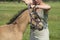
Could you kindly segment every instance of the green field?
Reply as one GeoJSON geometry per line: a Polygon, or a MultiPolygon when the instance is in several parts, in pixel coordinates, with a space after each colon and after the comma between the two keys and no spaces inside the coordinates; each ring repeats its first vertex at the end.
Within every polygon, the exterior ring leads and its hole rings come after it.
{"type": "MultiPolygon", "coordinates": [[[[49,16],[48,21],[50,33],[50,40],[60,40],[60,2],[48,2],[49,6],[50,4],[52,8],[51,9],[49,12],[49,16]]],[[[18,11],[20,11],[25,8],[27,7],[24,3],[20,3],[14,2],[15,3],[11,2],[4,2],[6,3],[0,2],[0,25],[3,25],[7,23],[7,21],[8,23],[10,19],[16,14],[18,14],[18,11]]],[[[29,40],[29,27],[28,27],[24,35],[24,36],[23,40],[29,40]]]]}

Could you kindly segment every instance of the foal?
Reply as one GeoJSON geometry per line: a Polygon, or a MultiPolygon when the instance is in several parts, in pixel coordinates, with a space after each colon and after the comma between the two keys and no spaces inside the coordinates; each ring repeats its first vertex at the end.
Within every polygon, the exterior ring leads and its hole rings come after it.
{"type": "Polygon", "coordinates": [[[0,40],[22,40],[20,36],[24,36],[21,34],[23,34],[26,27],[29,22],[30,19],[29,14],[27,9],[26,9],[20,13],[19,14],[14,20],[11,20],[13,21],[8,24],[1,26],[0,27],[0,40]],[[21,15],[20,16],[20,14],[21,14],[21,15]]]}
{"type": "MultiPolygon", "coordinates": [[[[11,22],[5,25],[1,26],[0,27],[0,40],[22,40],[23,34],[27,26],[30,21],[30,19],[29,10],[28,10],[27,9],[23,10],[21,13],[17,14],[19,15],[14,18],[13,17],[13,21],[12,19],[11,22]]],[[[30,9],[31,12],[33,10],[31,9],[30,9]]],[[[33,23],[35,24],[34,20],[33,23]]],[[[36,10],[39,11],[41,10],[36,10]]]]}

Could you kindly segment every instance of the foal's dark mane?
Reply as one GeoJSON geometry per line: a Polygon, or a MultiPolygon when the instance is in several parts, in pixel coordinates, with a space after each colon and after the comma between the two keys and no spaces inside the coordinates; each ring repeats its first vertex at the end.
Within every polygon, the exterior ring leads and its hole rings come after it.
{"type": "Polygon", "coordinates": [[[29,8],[26,8],[18,12],[18,14],[16,15],[11,19],[10,20],[7,24],[10,24],[14,22],[24,11],[28,9],[29,8]]]}

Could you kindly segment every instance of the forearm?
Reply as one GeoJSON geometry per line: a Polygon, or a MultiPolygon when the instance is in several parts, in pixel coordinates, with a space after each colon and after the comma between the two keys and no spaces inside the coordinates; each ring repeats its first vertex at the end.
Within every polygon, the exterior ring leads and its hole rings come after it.
{"type": "Polygon", "coordinates": [[[36,9],[37,8],[44,9],[48,10],[52,7],[48,5],[36,5],[36,6],[34,5],[31,5],[31,8],[34,8],[34,7],[35,6],[36,9]]]}
{"type": "Polygon", "coordinates": [[[47,10],[51,8],[49,5],[38,5],[35,7],[42,9],[47,9],[47,10]]]}

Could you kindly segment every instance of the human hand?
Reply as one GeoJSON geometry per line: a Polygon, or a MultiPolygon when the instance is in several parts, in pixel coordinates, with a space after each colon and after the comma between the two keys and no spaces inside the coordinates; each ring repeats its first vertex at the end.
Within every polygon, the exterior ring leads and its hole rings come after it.
{"type": "Polygon", "coordinates": [[[23,0],[23,2],[24,2],[28,5],[33,3],[33,1],[31,0],[23,0]]]}
{"type": "Polygon", "coordinates": [[[35,7],[35,3],[36,4],[36,8],[47,9],[49,10],[51,7],[50,5],[46,4],[41,0],[23,0],[28,6],[30,3],[30,7],[33,8],[35,7]]]}

